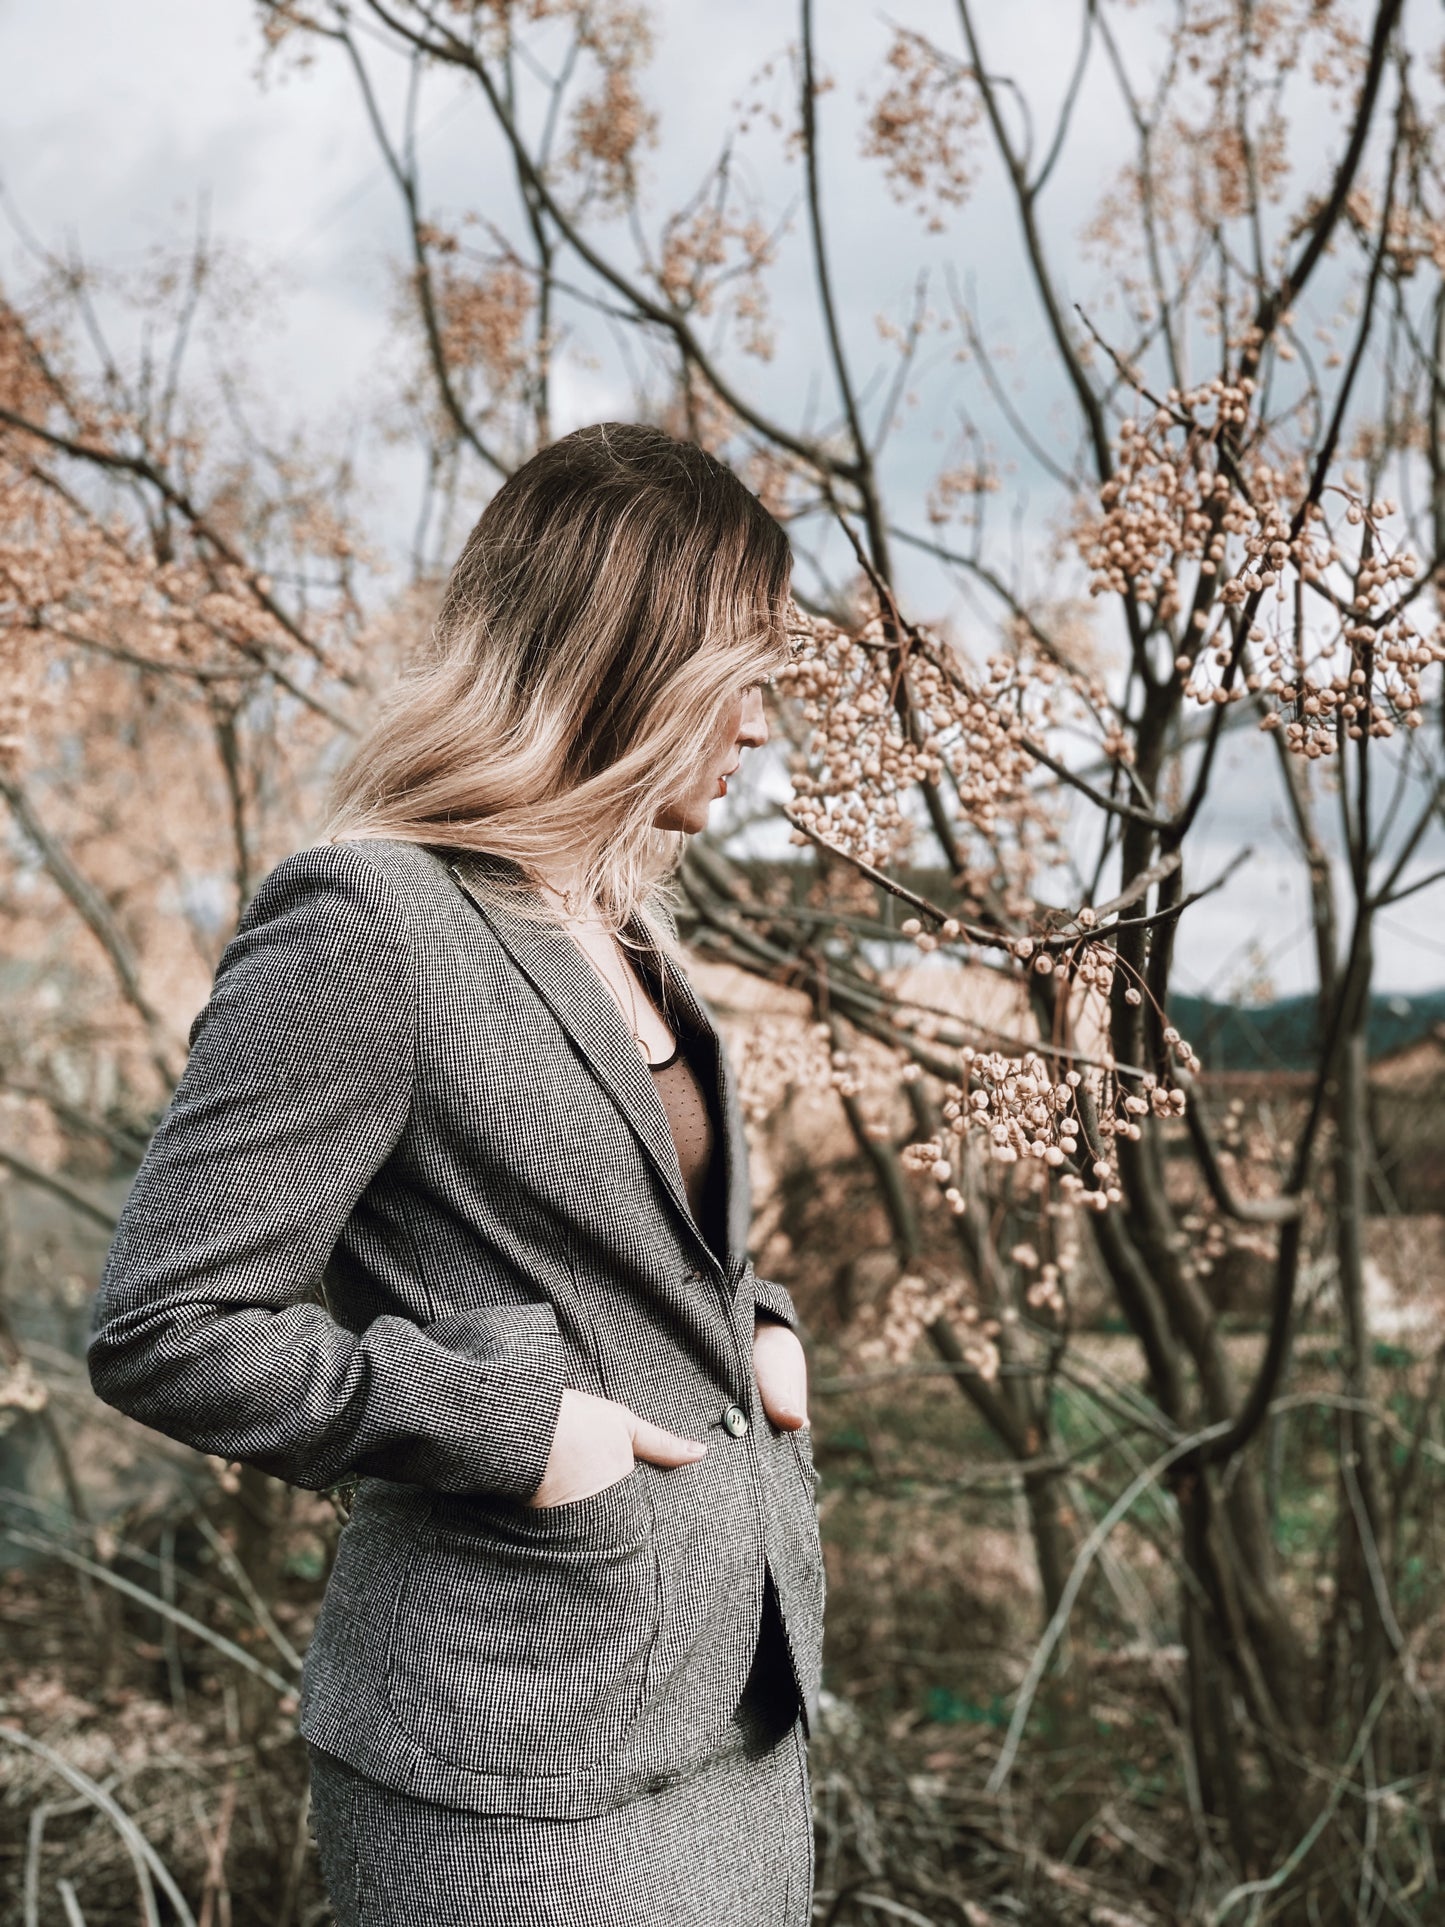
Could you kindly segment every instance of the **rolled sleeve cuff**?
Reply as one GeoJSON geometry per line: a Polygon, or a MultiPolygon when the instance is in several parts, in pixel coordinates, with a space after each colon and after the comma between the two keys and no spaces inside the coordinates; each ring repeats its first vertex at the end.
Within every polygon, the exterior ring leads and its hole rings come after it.
{"type": "Polygon", "coordinates": [[[802,1333],[800,1320],[791,1296],[785,1287],[776,1281],[754,1276],[753,1281],[755,1316],[783,1323],[801,1338],[802,1333]]]}
{"type": "Polygon", "coordinates": [[[427,1328],[426,1335],[435,1342],[478,1363],[474,1473],[461,1488],[529,1499],[541,1484],[551,1452],[566,1383],[565,1355],[554,1321],[511,1323],[509,1308],[455,1313],[427,1328]]]}

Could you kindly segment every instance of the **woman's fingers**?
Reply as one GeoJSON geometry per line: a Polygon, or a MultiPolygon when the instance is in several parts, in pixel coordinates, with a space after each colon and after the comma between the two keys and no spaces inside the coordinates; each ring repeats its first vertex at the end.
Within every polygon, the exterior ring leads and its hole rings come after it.
{"type": "Polygon", "coordinates": [[[529,1502],[535,1509],[587,1497],[626,1477],[639,1457],[664,1466],[680,1465],[701,1459],[707,1449],[705,1442],[689,1439],[645,1420],[620,1403],[568,1388],[564,1390],[546,1472],[529,1502]]]}
{"type": "Polygon", "coordinates": [[[632,1424],[632,1445],[635,1456],[660,1465],[671,1466],[693,1462],[704,1456],[708,1448],[705,1442],[686,1438],[628,1412],[627,1416],[632,1424]]]}
{"type": "Polygon", "coordinates": [[[562,1394],[558,1419],[544,1476],[529,1502],[535,1508],[590,1496],[628,1474],[634,1461],[624,1413],[614,1402],[566,1387],[562,1394]]]}
{"type": "MultiPolygon", "coordinates": [[[[683,1436],[645,1419],[619,1403],[568,1388],[564,1391],[546,1473],[530,1501],[535,1508],[588,1496],[625,1477],[638,1458],[667,1468],[696,1462],[708,1452],[707,1442],[683,1436]]],[[[774,1425],[793,1430],[807,1424],[807,1357],[797,1335],[783,1323],[760,1319],[755,1326],[753,1365],[763,1409],[774,1425]]]]}
{"type": "Polygon", "coordinates": [[[804,1348],[794,1332],[787,1326],[769,1319],[756,1322],[753,1352],[754,1370],[764,1411],[774,1423],[790,1430],[808,1423],[807,1400],[807,1362],[804,1348]]]}

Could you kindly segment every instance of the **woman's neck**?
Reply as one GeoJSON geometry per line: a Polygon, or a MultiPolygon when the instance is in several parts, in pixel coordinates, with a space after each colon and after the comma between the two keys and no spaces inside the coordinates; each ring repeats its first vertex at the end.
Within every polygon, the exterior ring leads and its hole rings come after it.
{"type": "Polygon", "coordinates": [[[584,924],[596,924],[600,921],[593,906],[578,900],[577,892],[582,880],[585,865],[580,861],[570,865],[550,863],[544,871],[535,865],[531,866],[531,873],[541,892],[563,910],[569,922],[584,924]]]}

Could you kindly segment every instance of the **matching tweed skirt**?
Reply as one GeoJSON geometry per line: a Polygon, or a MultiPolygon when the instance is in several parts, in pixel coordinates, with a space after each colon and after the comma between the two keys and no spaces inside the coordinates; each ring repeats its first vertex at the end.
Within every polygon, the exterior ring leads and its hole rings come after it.
{"type": "Polygon", "coordinates": [[[382,1786],[315,1746],[310,1747],[311,1827],[339,1927],[809,1927],[815,1860],[810,1781],[800,1712],[773,1589],[769,1583],[758,1650],[742,1699],[719,1748],[685,1779],[595,1817],[566,1821],[478,1814],[425,1802],[382,1786]]]}

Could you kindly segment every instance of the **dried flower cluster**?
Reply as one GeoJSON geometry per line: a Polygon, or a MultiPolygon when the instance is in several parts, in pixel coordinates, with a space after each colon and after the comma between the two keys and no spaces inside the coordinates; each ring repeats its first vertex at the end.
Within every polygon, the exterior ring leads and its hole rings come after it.
{"type": "Polygon", "coordinates": [[[982,1314],[972,1297],[970,1287],[958,1272],[932,1266],[902,1273],[880,1306],[860,1315],[852,1350],[862,1364],[902,1365],[908,1361],[927,1327],[941,1318],[957,1323],[964,1360],[987,1382],[997,1378],[1001,1361],[998,1342],[1002,1321],[982,1314]]]}
{"type": "Polygon", "coordinates": [[[1412,618],[1418,562],[1406,548],[1391,545],[1387,524],[1399,511],[1391,500],[1367,502],[1350,486],[1332,486],[1326,497],[1343,502],[1342,526],[1332,526],[1323,503],[1308,497],[1309,475],[1300,459],[1277,466],[1257,457],[1243,475],[1229,450],[1249,416],[1257,384],[1247,376],[1170,394],[1146,420],[1121,424],[1116,474],[1100,489],[1101,515],[1081,519],[1076,532],[1095,594],[1122,594],[1151,606],[1161,633],[1182,632],[1173,666],[1187,697],[1204,706],[1255,700],[1265,707],[1262,728],[1283,730],[1288,747],[1312,759],[1334,753],[1341,740],[1392,736],[1397,726],[1418,727],[1424,707],[1423,674],[1445,658],[1445,623],[1424,635],[1412,618]]]}
{"type": "MultiPolygon", "coordinates": [[[[203,409],[130,393],[117,360],[95,377],[71,338],[42,332],[0,299],[0,405],[23,425],[0,425],[0,485],[7,507],[0,539],[0,771],[13,832],[3,847],[7,953],[32,981],[0,1043],[13,1076],[62,1087],[81,1108],[145,1103],[167,1085],[183,1059],[186,1016],[197,1008],[221,936],[268,867],[318,813],[300,797],[338,733],[338,710],[365,663],[389,660],[378,624],[362,624],[356,578],[369,559],[349,520],[345,467],[317,470],[298,455],[230,441],[203,409]]],[[[157,342],[169,311],[181,333],[173,354],[180,365],[194,288],[210,286],[203,256],[190,271],[113,278],[108,294],[140,303],[157,342]]],[[[16,1137],[45,1168],[62,1160],[62,1147],[32,1127],[16,1137]]],[[[64,288],[42,290],[36,306],[64,301],[64,288]]]]}
{"type": "Polygon", "coordinates": [[[967,528],[976,526],[979,520],[981,498],[998,493],[1002,484],[995,469],[984,462],[964,462],[939,469],[930,483],[925,509],[929,522],[936,527],[953,524],[967,528]]]}
{"type": "MultiPolygon", "coordinates": [[[[1332,0],[1269,0],[1269,4],[1244,6],[1229,0],[1183,0],[1163,26],[1160,70],[1173,76],[1167,110],[1156,117],[1145,151],[1131,157],[1084,232],[1090,251],[1106,262],[1139,321],[1156,320],[1161,290],[1147,256],[1165,247],[1182,263],[1201,234],[1226,234],[1282,201],[1294,177],[1291,152],[1293,129],[1281,87],[1289,75],[1305,69],[1334,106],[1345,111],[1359,80],[1365,54],[1357,18],[1332,0]],[[1267,71],[1271,78],[1252,101],[1242,87],[1242,75],[1267,71]]],[[[1201,287],[1196,301],[1206,325],[1218,291],[1201,287]]],[[[1253,283],[1246,277],[1237,299],[1253,301],[1253,283]]]]}
{"type": "MultiPolygon", "coordinates": [[[[321,715],[331,686],[353,674],[360,612],[354,577],[371,560],[346,516],[336,473],[313,469],[297,455],[271,455],[263,466],[209,442],[200,422],[173,419],[161,434],[115,382],[87,383],[52,342],[0,297],[0,407],[99,458],[68,457],[21,428],[0,427],[0,482],[7,509],[0,535],[0,759],[15,764],[27,742],[36,750],[80,712],[85,688],[98,695],[100,683],[171,677],[231,708],[275,684],[321,715]],[[134,462],[128,489],[95,486],[119,462],[134,462]]],[[[184,312],[187,276],[150,266],[133,286],[120,282],[114,293],[143,303],[159,322],[166,301],[184,312]]]]}
{"type": "Polygon", "coordinates": [[[516,261],[506,256],[473,264],[461,257],[458,235],[434,226],[421,225],[417,237],[437,259],[432,263],[432,289],[441,351],[454,380],[461,383],[473,372],[481,375],[490,394],[503,394],[515,388],[531,371],[533,356],[529,333],[537,306],[533,280],[516,261]]]}
{"type": "Polygon", "coordinates": [[[763,360],[771,360],[775,345],[764,273],[776,255],[773,239],[759,219],[733,215],[721,196],[670,217],[664,224],[655,280],[670,305],[683,314],[709,316],[718,309],[724,290],[728,293],[727,309],[740,350],[763,360]]]}
{"type": "Polygon", "coordinates": [[[913,31],[895,31],[886,59],[889,72],[887,86],[874,105],[863,142],[864,156],[881,160],[885,177],[897,200],[913,205],[931,233],[942,231],[946,225],[943,208],[963,205],[973,184],[974,136],[983,110],[970,70],[913,31]]]}
{"type": "Polygon", "coordinates": [[[573,21],[577,50],[590,57],[596,76],[591,86],[572,106],[570,144],[560,157],[557,172],[559,179],[583,182],[583,197],[604,212],[620,213],[636,201],[638,152],[657,141],[657,117],[643,99],[638,75],[653,51],[652,33],[645,10],[621,0],[555,0],[548,10],[550,16],[565,15],[573,21]]]}

